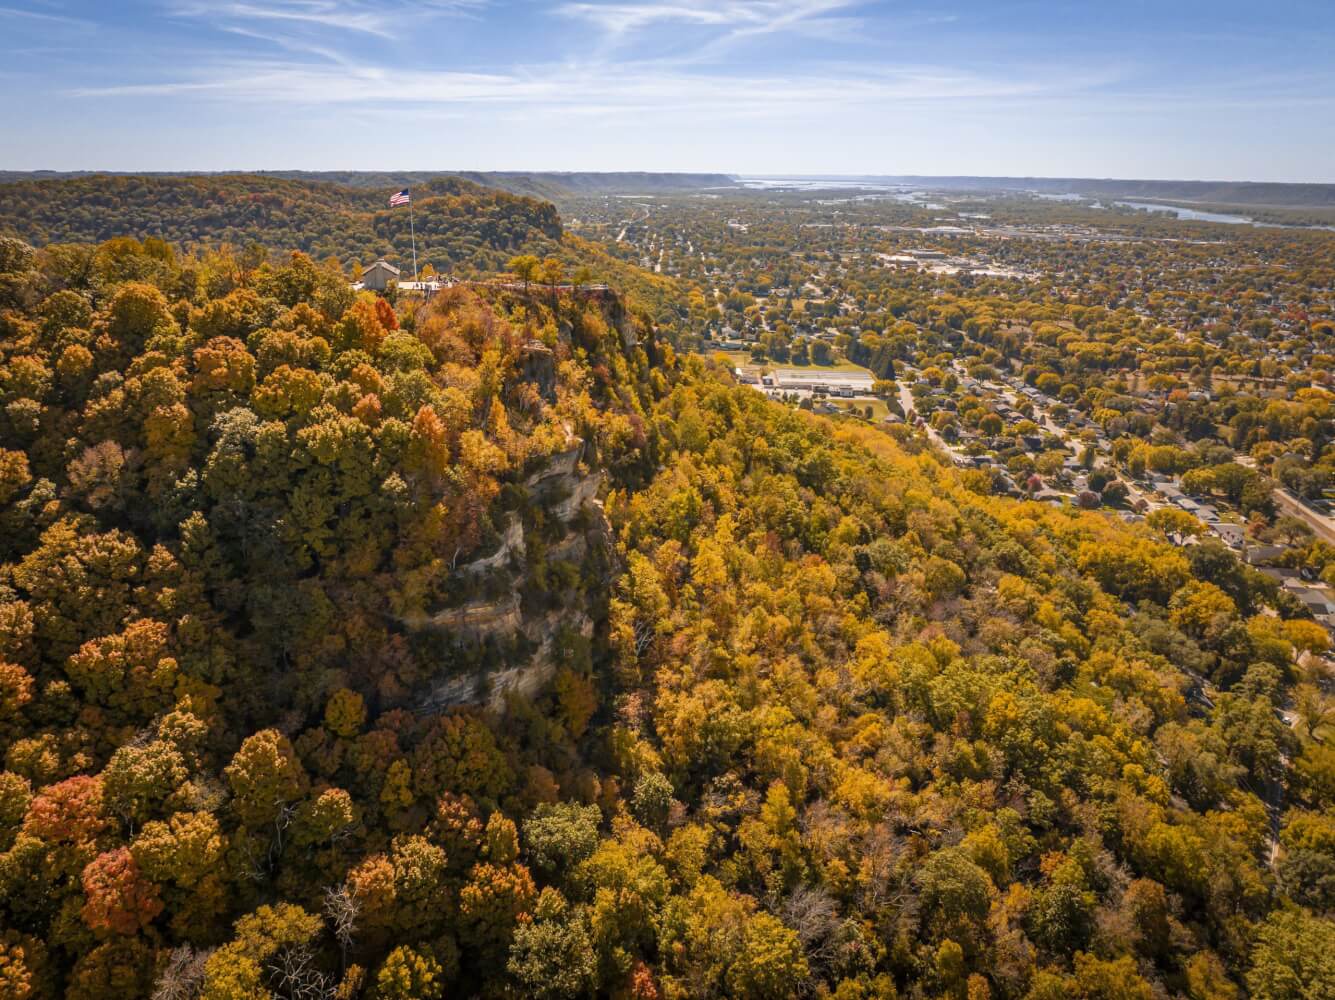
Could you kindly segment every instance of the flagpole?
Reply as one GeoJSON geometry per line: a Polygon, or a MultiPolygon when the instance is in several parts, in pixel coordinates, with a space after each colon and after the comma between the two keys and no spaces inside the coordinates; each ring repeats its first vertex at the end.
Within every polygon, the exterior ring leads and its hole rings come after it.
{"type": "Polygon", "coordinates": [[[410,189],[409,190],[410,222],[410,229],[412,236],[412,244],[414,275],[414,282],[418,282],[418,275],[417,260],[415,244],[415,224],[413,216],[413,207],[410,189]]]}

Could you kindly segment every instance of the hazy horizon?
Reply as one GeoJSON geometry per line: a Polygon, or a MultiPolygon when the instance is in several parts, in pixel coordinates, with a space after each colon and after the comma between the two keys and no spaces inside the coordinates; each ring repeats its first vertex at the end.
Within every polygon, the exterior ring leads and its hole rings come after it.
{"type": "Polygon", "coordinates": [[[408,175],[436,174],[441,175],[495,174],[500,175],[635,175],[672,176],[717,175],[740,181],[750,180],[857,181],[879,182],[993,180],[1051,182],[1084,181],[1094,182],[1287,185],[1312,186],[1335,186],[1335,180],[1260,180],[1248,177],[1214,176],[1198,177],[1176,176],[1139,176],[1040,174],[1004,174],[958,170],[938,173],[908,171],[892,173],[841,173],[829,171],[746,171],[712,168],[665,170],[640,167],[609,169],[560,169],[540,167],[412,167],[386,166],[306,168],[283,165],[260,167],[178,167],[117,168],[105,167],[63,168],[37,167],[26,168],[0,167],[0,173],[71,175],[168,175],[199,176],[236,174],[339,173],[408,175]]]}

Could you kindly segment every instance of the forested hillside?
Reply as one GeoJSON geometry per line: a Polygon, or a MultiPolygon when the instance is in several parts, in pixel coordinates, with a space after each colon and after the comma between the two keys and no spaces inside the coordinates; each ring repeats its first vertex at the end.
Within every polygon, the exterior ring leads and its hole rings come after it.
{"type": "MultiPolygon", "coordinates": [[[[113,237],[158,238],[179,246],[260,245],[298,249],[320,260],[335,257],[343,264],[368,263],[381,256],[410,267],[412,240],[407,207],[389,209],[388,199],[394,188],[373,188],[250,174],[190,176],[150,175],[99,175],[0,184],[0,233],[8,232],[34,244],[102,241],[113,237]]],[[[415,186],[413,207],[419,263],[442,270],[463,264],[484,270],[499,271],[510,256],[524,249],[542,253],[562,238],[561,220],[552,205],[450,177],[438,177],[415,186]]]]}
{"type": "Polygon", "coordinates": [[[1218,543],[1175,549],[1146,525],[990,496],[987,477],[962,475],[869,426],[831,421],[769,401],[698,357],[678,358],[634,312],[602,296],[454,288],[424,304],[353,295],[343,275],[304,256],[190,255],[122,239],[97,247],[0,245],[0,995],[22,998],[368,998],[519,997],[1128,1000],[1327,1000],[1335,974],[1335,754],[1312,733],[1291,729],[1276,711],[1327,636],[1218,543]]]}
{"type": "MultiPolygon", "coordinates": [[[[349,187],[392,190],[412,185],[429,185],[460,180],[522,196],[551,200],[580,196],[633,194],[642,195],[724,189],[740,187],[735,179],[727,174],[628,171],[624,172],[488,171],[332,171],[270,170],[244,173],[240,176],[323,183],[349,187]]],[[[0,171],[0,184],[35,181],[76,179],[102,175],[89,171],[0,171]]],[[[156,172],[147,175],[154,178],[219,177],[227,175],[156,172]]]]}
{"type": "Polygon", "coordinates": [[[319,180],[354,186],[392,187],[432,182],[443,177],[455,177],[515,194],[556,201],[576,196],[672,193],[737,187],[736,183],[730,175],[657,172],[460,171],[445,172],[307,171],[271,171],[264,175],[303,180],[319,180]]]}

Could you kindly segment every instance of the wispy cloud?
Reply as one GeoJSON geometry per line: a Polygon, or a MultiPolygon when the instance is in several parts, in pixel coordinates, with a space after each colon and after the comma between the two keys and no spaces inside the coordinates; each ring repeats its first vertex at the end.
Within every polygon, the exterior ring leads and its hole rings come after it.
{"type": "Polygon", "coordinates": [[[499,167],[521,155],[540,165],[687,168],[745,160],[751,169],[882,170],[892,162],[987,172],[1113,171],[1182,176],[1228,162],[1234,174],[1313,176],[1335,155],[1335,73],[1326,57],[1335,23],[1335,4],[1313,0],[1285,5],[1219,4],[1206,29],[1188,4],[1114,5],[1045,0],[1019,2],[892,0],[0,0],[0,77],[22,99],[0,108],[0,155],[5,164],[89,166],[88,157],[141,167],[199,155],[209,163],[338,162],[375,166],[374,158],[479,156],[499,167]]]}
{"type": "Polygon", "coordinates": [[[643,2],[570,2],[561,4],[554,9],[557,14],[594,23],[613,35],[625,35],[665,23],[673,23],[717,28],[732,33],[758,34],[782,31],[854,6],[853,0],[678,0],[674,2],[643,0],[643,2]]]}
{"type": "Polygon", "coordinates": [[[394,0],[259,0],[212,3],[185,0],[174,5],[173,12],[179,16],[205,19],[221,25],[256,23],[285,24],[366,34],[388,39],[397,37],[426,17],[473,14],[486,5],[487,0],[428,0],[412,3],[394,0]]]}
{"type": "Polygon", "coordinates": [[[633,114],[755,117],[860,105],[874,107],[903,102],[1030,98],[1079,88],[1082,73],[989,74],[947,65],[887,65],[862,62],[817,62],[812,55],[774,72],[766,60],[726,64],[711,57],[736,39],[784,33],[822,34],[833,23],[851,24],[862,0],[540,0],[547,14],[596,25],[606,37],[673,35],[696,28],[708,29],[705,39],[695,38],[689,53],[664,57],[639,44],[610,52],[594,44],[549,51],[540,62],[443,65],[400,31],[427,16],[472,16],[490,4],[488,0],[164,0],[178,16],[206,20],[214,29],[285,50],[286,54],[219,56],[194,62],[185,57],[160,67],[153,77],[76,87],[66,92],[78,98],[146,98],[172,96],[283,106],[383,107],[386,112],[410,108],[447,114],[472,107],[496,112],[545,110],[571,116],[633,114]],[[393,40],[383,49],[342,42],[340,31],[393,40]]]}
{"type": "Polygon", "coordinates": [[[351,62],[339,49],[283,34],[259,31],[241,25],[224,25],[219,29],[235,36],[250,39],[266,45],[273,45],[295,54],[311,56],[345,66],[351,62]]]}
{"type": "Polygon", "coordinates": [[[92,22],[80,18],[67,15],[0,6],[0,18],[5,18],[36,21],[51,24],[59,24],[83,27],[90,27],[92,22]]]}
{"type": "Polygon", "coordinates": [[[570,113],[646,113],[764,115],[856,105],[887,106],[893,103],[1031,98],[1066,92],[1095,80],[1066,73],[1054,74],[1050,80],[1017,77],[993,78],[943,67],[904,67],[851,77],[833,71],[792,76],[761,75],[741,76],[666,71],[629,64],[597,67],[546,66],[496,73],[393,69],[376,66],[332,66],[249,62],[219,65],[194,77],[125,86],[85,87],[72,92],[80,98],[195,95],[270,104],[383,105],[387,108],[468,105],[527,107],[570,113]]]}

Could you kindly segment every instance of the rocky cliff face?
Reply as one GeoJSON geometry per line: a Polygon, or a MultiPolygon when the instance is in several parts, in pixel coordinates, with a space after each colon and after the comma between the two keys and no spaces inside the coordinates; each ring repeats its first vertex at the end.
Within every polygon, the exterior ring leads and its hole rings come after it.
{"type": "MultiPolygon", "coordinates": [[[[440,663],[435,677],[413,700],[423,712],[461,704],[485,704],[502,711],[511,692],[536,696],[563,664],[587,670],[590,642],[606,613],[607,595],[614,570],[610,531],[599,500],[607,485],[602,460],[619,469],[626,464],[624,454],[602,454],[566,424],[564,446],[526,469],[524,478],[507,482],[490,517],[496,529],[479,550],[463,553],[445,581],[433,580],[433,593],[451,595],[398,620],[440,663]]],[[[598,410],[622,411],[628,406],[624,390],[640,391],[642,382],[612,393],[610,371],[625,371],[620,362],[657,364],[652,333],[639,318],[630,315],[620,297],[606,288],[587,290],[570,309],[555,316],[554,339],[522,341],[509,377],[523,384],[529,414],[559,407],[565,359],[590,371],[589,403],[598,410]]],[[[533,304],[511,287],[493,293],[526,309],[533,304]]],[[[535,291],[535,308],[545,302],[535,291]]]]}
{"type": "Polygon", "coordinates": [[[537,340],[530,340],[522,349],[520,358],[521,378],[533,384],[543,400],[549,403],[554,402],[556,397],[555,391],[557,378],[555,354],[547,345],[537,340]]]}
{"type": "MultiPolygon", "coordinates": [[[[527,652],[506,657],[503,665],[492,669],[472,670],[440,678],[418,703],[421,710],[435,710],[453,705],[484,703],[496,711],[504,711],[508,693],[535,696],[556,672],[553,646],[562,629],[572,629],[585,638],[592,638],[596,621],[587,603],[578,592],[563,596],[560,608],[527,609],[522,591],[527,565],[529,531],[520,515],[511,514],[495,551],[456,568],[457,575],[480,589],[481,580],[506,581],[509,589],[498,597],[478,598],[402,620],[412,631],[433,633],[453,646],[486,646],[527,652]]],[[[559,562],[581,565],[594,549],[610,553],[610,533],[598,497],[604,481],[603,471],[587,467],[585,442],[573,437],[568,448],[551,456],[522,483],[532,504],[546,513],[542,556],[548,565],[559,562]],[[560,537],[551,540],[554,525],[560,537]]]]}

